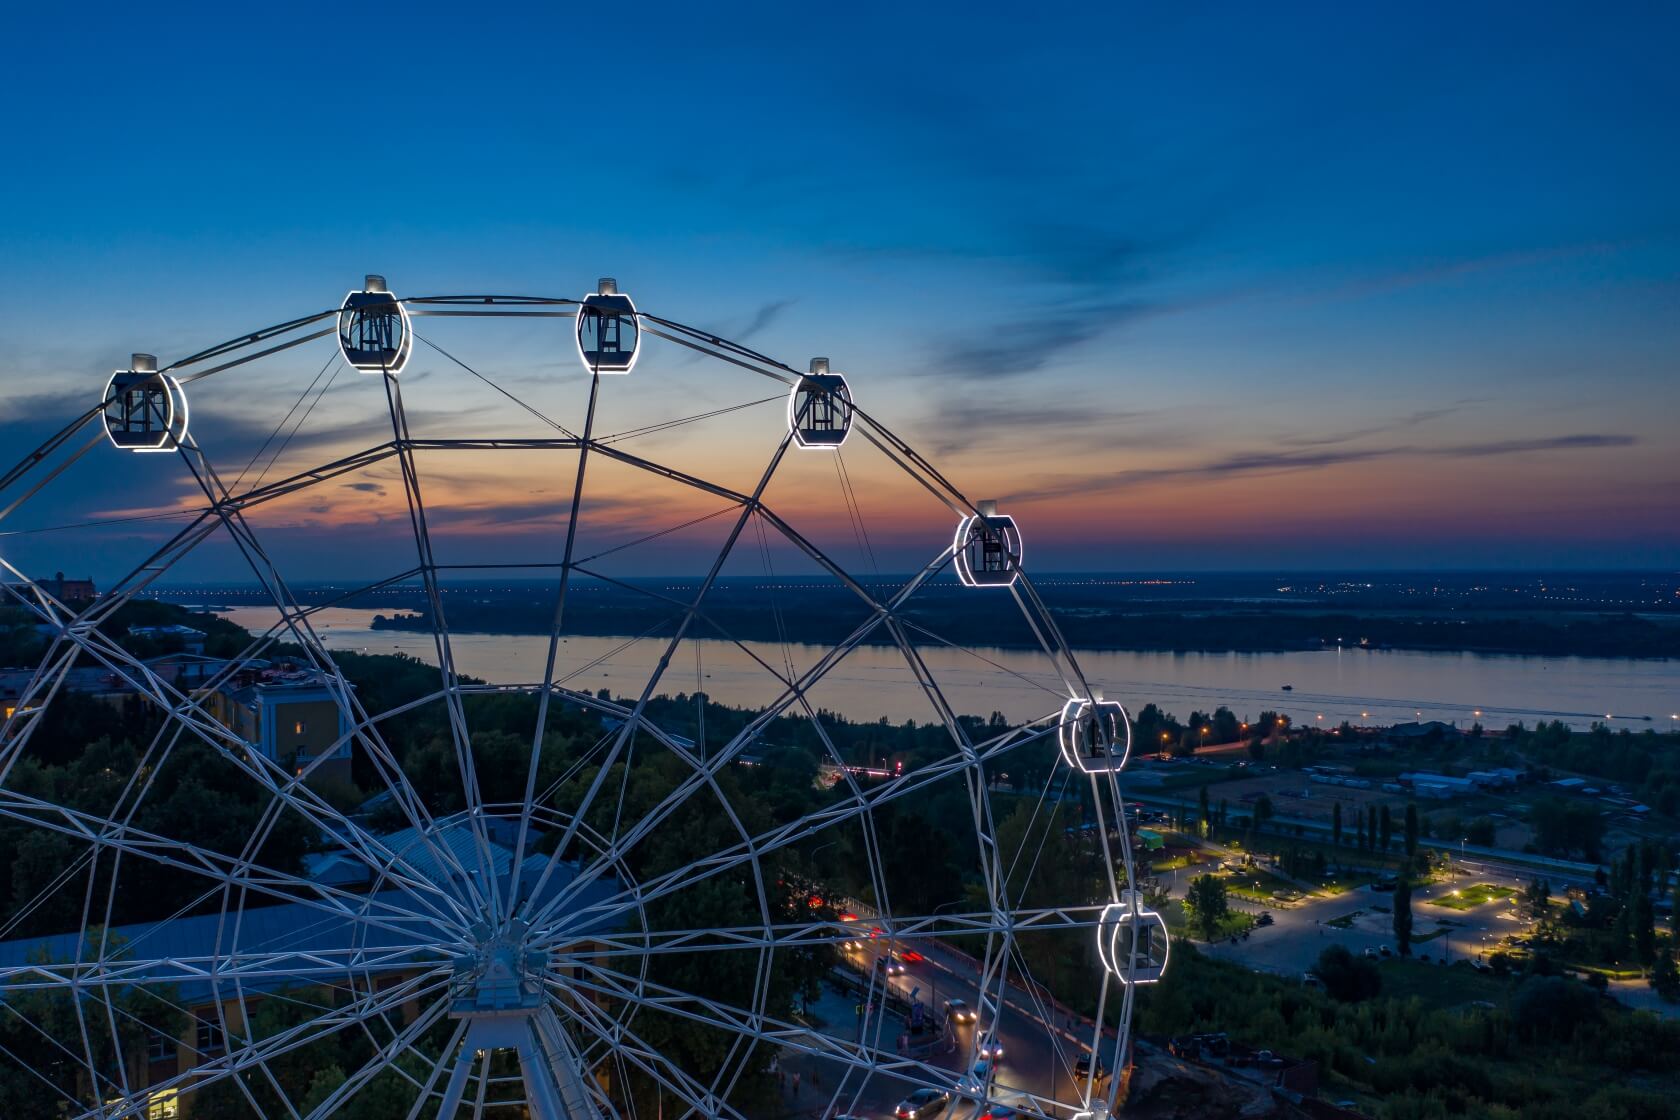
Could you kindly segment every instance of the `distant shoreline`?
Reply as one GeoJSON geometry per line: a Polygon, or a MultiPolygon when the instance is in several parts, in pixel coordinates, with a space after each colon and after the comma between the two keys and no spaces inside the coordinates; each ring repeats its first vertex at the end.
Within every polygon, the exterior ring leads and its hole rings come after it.
{"type": "MultiPolygon", "coordinates": [[[[1058,616],[1069,646],[1078,649],[1119,652],[1268,654],[1335,651],[1407,652],[1662,661],[1680,658],[1680,627],[1653,624],[1631,636],[1622,618],[1589,627],[1578,621],[1567,627],[1514,626],[1519,641],[1427,641],[1422,633],[1444,627],[1482,632],[1503,627],[1499,624],[1436,619],[1381,620],[1312,615],[1308,616],[1236,614],[1190,618],[1176,615],[1109,616],[1101,628],[1058,616]],[[1367,641],[1337,641],[1306,632],[1328,628],[1365,630],[1367,641]],[[1158,632],[1171,629],[1170,641],[1158,632]],[[1372,631],[1386,636],[1372,641],[1372,631]]],[[[854,627],[825,625],[823,620],[789,619],[782,630],[761,619],[734,619],[727,636],[745,641],[831,645],[844,639],[854,627]]],[[[447,607],[451,632],[519,636],[548,634],[546,620],[477,617],[478,611],[447,607]]],[[[566,632],[580,636],[624,638],[668,636],[675,628],[613,625],[615,619],[580,610],[567,619],[566,632]]],[[[977,633],[971,624],[953,629],[954,618],[927,628],[958,645],[1010,650],[1040,649],[1034,641],[1017,636],[977,633]]],[[[370,625],[373,630],[430,633],[433,627],[425,614],[375,615],[370,625]]],[[[878,632],[865,639],[869,645],[891,645],[891,639],[878,632]]],[[[697,637],[719,638],[723,635],[709,629],[691,632],[697,637]]]]}

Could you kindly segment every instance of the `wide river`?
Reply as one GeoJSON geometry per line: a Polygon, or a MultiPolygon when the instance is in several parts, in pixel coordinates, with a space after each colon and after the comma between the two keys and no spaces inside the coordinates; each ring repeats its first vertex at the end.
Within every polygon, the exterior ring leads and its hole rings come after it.
{"type": "MultiPolygon", "coordinates": [[[[1672,729],[1680,723],[1680,660],[1595,659],[1347,649],[1342,651],[1261,653],[1185,653],[1080,650],[1076,654],[1087,681],[1134,710],[1152,701],[1180,718],[1224,704],[1247,719],[1269,709],[1286,713],[1298,723],[1382,723],[1437,719],[1467,727],[1479,718],[1488,727],[1556,718],[1581,728],[1606,718],[1614,727],[1672,729]]],[[[970,652],[930,646],[919,651],[951,704],[959,712],[986,715],[997,709],[1013,722],[1036,718],[1057,709],[1067,690],[1046,656],[1026,651],[987,649],[970,652]]],[[[934,712],[896,647],[864,646],[843,659],[810,691],[814,703],[857,720],[931,720],[934,712]]],[[[661,694],[704,690],[717,702],[759,707],[773,700],[783,688],[768,670],[732,644],[708,640],[685,642],[659,684],[661,694]]],[[[639,695],[667,643],[662,639],[569,637],[559,647],[555,677],[572,688],[610,689],[614,695],[639,695]]],[[[457,633],[450,636],[457,671],[497,683],[524,683],[542,680],[548,639],[542,636],[457,633]]],[[[380,653],[400,652],[435,663],[434,639],[427,633],[371,629],[374,611],[330,608],[313,615],[313,624],[328,648],[380,653]]],[[[805,671],[828,651],[824,646],[749,644],[750,649],[779,670],[805,671]]],[[[260,634],[279,617],[271,608],[240,607],[223,612],[231,620],[260,634]]]]}

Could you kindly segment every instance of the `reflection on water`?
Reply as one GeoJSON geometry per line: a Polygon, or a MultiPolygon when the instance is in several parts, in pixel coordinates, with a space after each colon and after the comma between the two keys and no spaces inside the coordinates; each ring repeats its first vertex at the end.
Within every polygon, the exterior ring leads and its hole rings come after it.
{"type": "MultiPolygon", "coordinates": [[[[1557,717],[1581,727],[1608,716],[1615,727],[1669,729],[1680,710],[1680,662],[1387,651],[1348,650],[1274,653],[1195,653],[1080,651],[1077,658],[1089,682],[1134,708],[1153,701],[1182,718],[1223,705],[1248,718],[1272,708],[1304,723],[1381,723],[1435,718],[1467,726],[1478,717],[1488,726],[1557,717]]],[[[1058,710],[1068,690],[1045,654],[1014,650],[964,651],[935,646],[919,649],[953,709],[982,716],[998,710],[1013,722],[1037,718],[1058,710]]],[[[773,701],[784,689],[776,674],[804,673],[828,652],[827,647],[749,642],[746,647],[766,664],[726,641],[685,641],[656,690],[668,695],[702,688],[719,703],[758,707],[773,701]]],[[[933,720],[935,711],[894,646],[859,647],[836,666],[810,692],[812,703],[858,720],[933,720]]],[[[665,648],[666,640],[570,637],[560,644],[555,678],[573,688],[639,695],[665,648]]],[[[453,634],[451,645],[459,672],[500,684],[541,681],[548,638],[534,635],[453,634]]],[[[378,653],[399,652],[436,663],[430,633],[371,630],[373,611],[329,608],[312,617],[327,647],[378,653]]],[[[268,608],[233,608],[225,617],[258,633],[271,626],[278,614],[268,608]]]]}

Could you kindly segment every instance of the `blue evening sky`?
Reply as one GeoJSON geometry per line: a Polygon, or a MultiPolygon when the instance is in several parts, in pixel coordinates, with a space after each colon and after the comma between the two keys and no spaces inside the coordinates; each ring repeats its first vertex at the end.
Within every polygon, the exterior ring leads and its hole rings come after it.
{"type": "MultiPolygon", "coordinates": [[[[1671,5],[655,5],[13,5],[0,25],[0,94],[6,99],[0,215],[0,386],[14,402],[4,444],[17,454],[85,402],[132,349],[176,356],[245,330],[332,305],[366,271],[383,271],[401,294],[491,291],[577,296],[610,273],[647,309],[740,338],[795,365],[824,352],[852,377],[862,400],[980,494],[997,493],[1035,527],[1041,568],[1680,565],[1680,277],[1679,10],[1671,5]]],[[[547,337],[516,329],[461,337],[479,366],[555,394],[546,406],[571,416],[579,384],[547,337]]],[[[221,385],[202,401],[207,451],[219,422],[230,449],[273,426],[322,359],[271,401],[221,385]]],[[[110,493],[109,474],[70,474],[60,504],[18,512],[12,527],[168,504],[181,496],[176,478],[149,497],[110,493]]],[[[918,557],[917,512],[880,498],[881,537],[918,557]]],[[[476,387],[438,372],[423,405],[468,416],[476,387]]],[[[676,388],[625,406],[624,417],[681,415],[676,388]]],[[[36,536],[7,546],[43,566],[64,546],[36,536]]],[[[289,528],[303,541],[334,519],[324,506],[289,528]]],[[[698,391],[691,412],[756,393],[698,391]]],[[[697,368],[666,352],[673,386],[697,368]]],[[[471,479],[438,496],[473,503],[471,479]]]]}

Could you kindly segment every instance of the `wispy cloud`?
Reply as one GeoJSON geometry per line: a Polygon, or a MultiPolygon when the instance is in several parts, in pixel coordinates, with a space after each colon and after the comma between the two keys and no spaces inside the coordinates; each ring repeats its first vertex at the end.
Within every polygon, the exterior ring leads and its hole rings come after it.
{"type": "Polygon", "coordinates": [[[1202,462],[1163,467],[1143,468],[1102,475],[1051,477],[1010,496],[1017,500],[1058,497],[1173,480],[1218,479],[1241,476],[1262,476],[1315,470],[1393,458],[1470,459],[1540,452],[1618,448],[1637,444],[1639,439],[1628,434],[1576,433],[1525,439],[1476,442],[1437,446],[1397,445],[1364,448],[1340,447],[1311,450],[1261,450],[1238,452],[1202,462]]]}
{"type": "Polygon", "coordinates": [[[1160,436],[1139,431],[1141,421],[1158,420],[1161,414],[1142,410],[1095,410],[1079,404],[1043,404],[1021,399],[986,396],[942,401],[919,421],[919,442],[935,455],[949,455],[1029,441],[1061,447],[1093,441],[1113,439],[1117,430],[1125,429],[1127,446],[1159,443],[1160,436]]]}
{"type": "Polygon", "coordinates": [[[1361,428],[1327,435],[1297,436],[1286,437],[1280,442],[1293,447],[1322,447],[1343,444],[1374,436],[1421,426],[1455,414],[1477,401],[1465,400],[1451,406],[1421,410],[1387,421],[1361,428]]]}
{"type": "Polygon", "coordinates": [[[1033,372],[1066,357],[1069,352],[1110,332],[1161,311],[1162,307],[1136,298],[1102,303],[1077,303],[1042,305],[1037,314],[1020,316],[985,327],[978,335],[948,338],[935,356],[934,372],[948,376],[997,378],[1033,372]]]}

